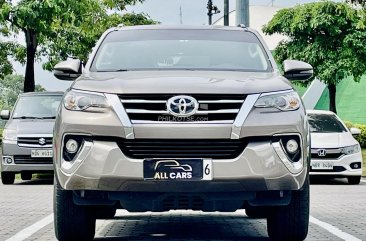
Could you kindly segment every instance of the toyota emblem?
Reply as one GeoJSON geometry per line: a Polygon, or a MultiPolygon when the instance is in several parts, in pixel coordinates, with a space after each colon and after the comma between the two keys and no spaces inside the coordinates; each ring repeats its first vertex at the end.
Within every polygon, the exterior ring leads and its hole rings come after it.
{"type": "Polygon", "coordinates": [[[198,102],[195,98],[188,96],[177,96],[170,98],[167,103],[167,108],[170,114],[177,117],[188,117],[194,115],[197,111],[199,107],[199,103],[198,102]]]}

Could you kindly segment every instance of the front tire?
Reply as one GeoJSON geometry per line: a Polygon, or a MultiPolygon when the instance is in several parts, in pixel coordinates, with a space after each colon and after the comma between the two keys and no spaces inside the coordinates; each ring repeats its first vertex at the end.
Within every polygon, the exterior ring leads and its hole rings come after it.
{"type": "Polygon", "coordinates": [[[360,184],[361,178],[361,176],[354,176],[346,178],[348,179],[348,183],[351,185],[356,185],[360,184]]]}
{"type": "Polygon", "coordinates": [[[73,199],[73,195],[72,191],[64,190],[57,182],[55,179],[54,184],[54,225],[56,237],[59,241],[82,240],[92,240],[95,235],[95,230],[96,220],[91,209],[85,206],[81,206],[74,204],[73,199]]]}
{"type": "Polygon", "coordinates": [[[3,184],[5,185],[9,185],[14,184],[15,178],[15,173],[9,172],[1,172],[1,179],[3,184]]]}
{"type": "Polygon", "coordinates": [[[306,238],[308,233],[309,219],[309,206],[310,208],[309,199],[309,183],[308,179],[307,179],[302,190],[297,191],[293,191],[292,196],[292,200],[288,206],[282,206],[276,207],[272,210],[267,219],[267,228],[269,237],[273,241],[302,241],[306,238]]]}

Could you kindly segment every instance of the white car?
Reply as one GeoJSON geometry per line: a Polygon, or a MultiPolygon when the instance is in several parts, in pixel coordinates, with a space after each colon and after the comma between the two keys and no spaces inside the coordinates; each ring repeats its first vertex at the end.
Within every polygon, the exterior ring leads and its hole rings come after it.
{"type": "Polygon", "coordinates": [[[348,129],[340,118],[334,113],[329,111],[309,110],[307,111],[311,135],[311,165],[310,176],[317,176],[342,177],[348,178],[348,184],[359,184],[362,176],[362,157],[360,145],[353,136],[358,135],[362,132],[359,129],[355,128],[348,129]]]}

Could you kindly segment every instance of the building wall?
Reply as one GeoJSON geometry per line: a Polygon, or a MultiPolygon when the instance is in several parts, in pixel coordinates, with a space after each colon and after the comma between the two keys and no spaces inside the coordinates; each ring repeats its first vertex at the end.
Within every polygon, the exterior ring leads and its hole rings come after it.
{"type": "MultiPolygon", "coordinates": [[[[265,35],[262,31],[262,27],[268,23],[278,11],[282,9],[281,7],[261,6],[250,6],[250,27],[254,29],[260,33],[264,39],[268,46],[270,50],[274,50],[280,41],[285,39],[285,37],[281,35],[277,34],[271,35],[272,36],[265,35]]],[[[232,11],[229,16],[229,20],[230,26],[236,26],[236,12],[232,11]]],[[[224,21],[223,18],[222,17],[213,24],[218,25],[223,25],[224,21]]]]}

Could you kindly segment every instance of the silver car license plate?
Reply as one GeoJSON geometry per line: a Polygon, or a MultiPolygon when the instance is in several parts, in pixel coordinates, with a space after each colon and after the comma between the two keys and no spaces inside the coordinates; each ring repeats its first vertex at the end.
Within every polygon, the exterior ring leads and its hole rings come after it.
{"type": "Polygon", "coordinates": [[[31,150],[31,157],[34,158],[52,158],[53,156],[53,150],[31,150]]]}

